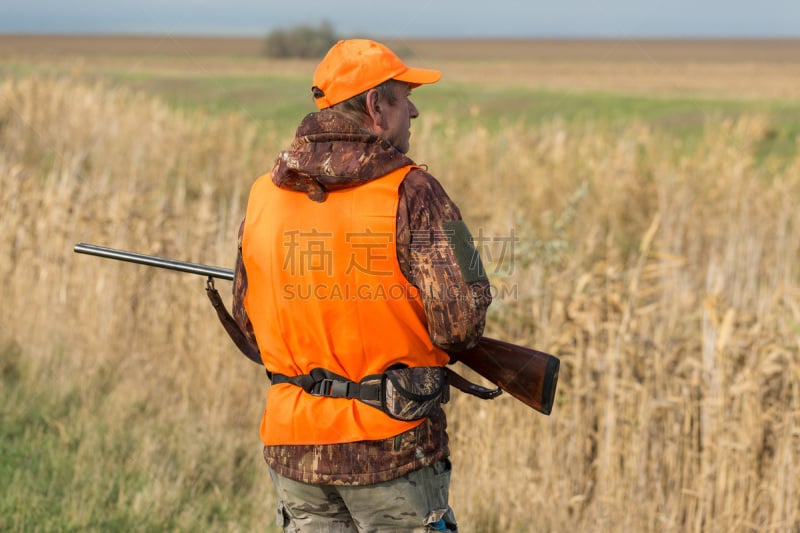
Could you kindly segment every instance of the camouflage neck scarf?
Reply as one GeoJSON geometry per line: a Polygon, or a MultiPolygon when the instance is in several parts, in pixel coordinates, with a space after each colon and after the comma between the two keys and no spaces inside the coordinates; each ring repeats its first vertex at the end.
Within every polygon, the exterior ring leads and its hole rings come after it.
{"type": "Polygon", "coordinates": [[[355,122],[332,110],[323,110],[306,116],[298,127],[294,141],[289,149],[280,153],[272,170],[272,180],[280,188],[304,192],[314,201],[321,202],[325,200],[329,191],[354,187],[382,176],[402,166],[413,164],[412,160],[375,134],[361,128],[355,122]]]}

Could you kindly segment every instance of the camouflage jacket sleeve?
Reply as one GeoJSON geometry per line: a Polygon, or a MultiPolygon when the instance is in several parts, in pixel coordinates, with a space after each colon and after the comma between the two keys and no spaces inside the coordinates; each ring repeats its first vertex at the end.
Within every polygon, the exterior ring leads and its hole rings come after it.
{"type": "Polygon", "coordinates": [[[238,239],[237,256],[235,266],[233,288],[233,292],[232,315],[240,329],[245,335],[248,341],[256,348],[257,344],[253,328],[244,306],[244,299],[247,289],[248,284],[247,275],[243,265],[242,252],[242,237],[244,226],[244,220],[239,227],[238,239]]]}
{"type": "Polygon", "coordinates": [[[491,301],[490,288],[477,251],[472,244],[472,239],[462,221],[460,212],[438,181],[425,171],[415,169],[409,173],[401,186],[397,231],[397,249],[401,270],[409,281],[419,289],[428,322],[428,332],[434,344],[446,350],[457,351],[472,347],[483,333],[487,308],[491,301]]]}

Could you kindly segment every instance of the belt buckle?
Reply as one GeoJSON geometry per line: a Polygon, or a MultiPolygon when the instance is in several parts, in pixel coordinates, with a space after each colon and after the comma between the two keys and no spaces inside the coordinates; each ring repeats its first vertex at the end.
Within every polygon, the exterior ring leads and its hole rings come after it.
{"type": "Polygon", "coordinates": [[[313,388],[317,391],[310,393],[314,396],[324,396],[329,397],[333,388],[334,380],[329,378],[324,378],[318,382],[317,386],[313,388]]]}
{"type": "Polygon", "coordinates": [[[353,393],[353,382],[345,381],[338,379],[328,378],[324,378],[317,383],[312,391],[312,395],[316,396],[338,398],[352,398],[351,393],[353,393]]]}

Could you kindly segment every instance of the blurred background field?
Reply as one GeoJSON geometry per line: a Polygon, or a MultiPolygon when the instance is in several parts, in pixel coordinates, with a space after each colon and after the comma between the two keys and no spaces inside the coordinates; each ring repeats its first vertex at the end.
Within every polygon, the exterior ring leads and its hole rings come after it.
{"type": "MultiPolygon", "coordinates": [[[[679,130],[699,128],[712,112],[732,117],[744,111],[766,112],[791,138],[797,133],[800,68],[800,40],[463,40],[385,40],[405,57],[424,67],[442,69],[444,78],[434,91],[418,91],[414,96],[428,111],[445,113],[451,118],[466,118],[480,111],[483,122],[495,126],[502,120],[540,121],[553,119],[624,122],[634,118],[648,121],[653,127],[679,130]]],[[[256,121],[268,121],[280,130],[293,129],[297,118],[309,110],[308,85],[316,60],[275,60],[261,55],[262,39],[246,38],[0,35],[0,72],[7,74],[61,74],[88,80],[101,79],[131,87],[162,98],[173,106],[239,112],[256,121]]]]}
{"type": "MultiPolygon", "coordinates": [[[[562,360],[558,402],[548,418],[503,397],[489,403],[456,394],[449,407],[454,471],[452,502],[464,531],[793,531],[800,528],[800,148],[800,41],[392,41],[409,62],[443,70],[442,83],[413,93],[421,114],[412,127],[412,156],[442,181],[481,240],[491,280],[502,296],[492,305],[486,334],[558,354],[562,360]]],[[[201,278],[74,255],[72,245],[85,241],[231,268],[248,187],[292,137],[296,122],[312,109],[307,86],[316,61],[263,59],[257,39],[0,36],[0,203],[3,207],[0,264],[6,288],[0,315],[0,529],[13,531],[114,530],[260,531],[272,527],[274,500],[256,433],[265,391],[263,372],[235,352],[205,299],[201,278]]]]}

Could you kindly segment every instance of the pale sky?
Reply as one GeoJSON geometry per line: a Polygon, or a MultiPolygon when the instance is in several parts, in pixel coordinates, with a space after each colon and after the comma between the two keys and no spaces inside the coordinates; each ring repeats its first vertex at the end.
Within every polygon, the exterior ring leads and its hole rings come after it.
{"type": "Polygon", "coordinates": [[[0,0],[0,33],[102,33],[200,35],[261,36],[276,28],[330,21],[339,34],[391,37],[764,37],[800,37],[800,0],[551,0],[546,2],[533,0],[391,0],[382,2],[357,0],[134,0],[0,0]]]}

